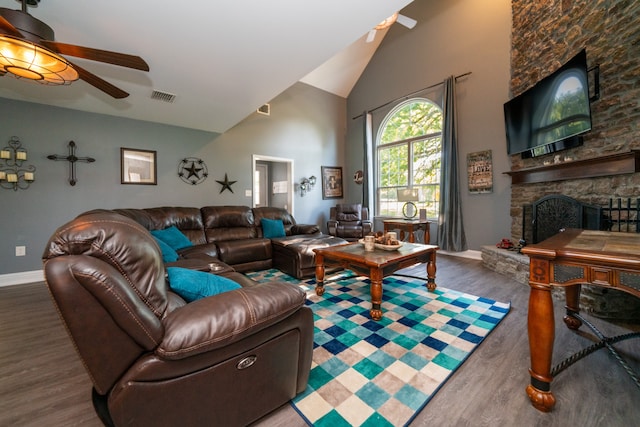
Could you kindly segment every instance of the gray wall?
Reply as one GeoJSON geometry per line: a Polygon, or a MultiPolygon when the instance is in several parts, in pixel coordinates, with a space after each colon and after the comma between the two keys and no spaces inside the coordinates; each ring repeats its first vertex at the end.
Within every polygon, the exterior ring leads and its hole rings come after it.
{"type": "MultiPolygon", "coordinates": [[[[224,134],[220,135],[199,131],[4,99],[0,99],[0,148],[14,135],[18,136],[30,155],[27,163],[36,166],[36,180],[28,190],[0,190],[2,217],[0,224],[0,275],[40,270],[42,250],[55,229],[80,213],[94,208],[139,208],[161,206],[250,205],[252,200],[244,194],[252,185],[252,154],[294,159],[294,179],[297,183],[303,176],[320,175],[320,166],[340,164],[344,161],[344,138],[346,103],[344,99],[304,84],[297,84],[271,101],[271,117],[254,114],[224,134]],[[120,146],[157,151],[158,165],[158,185],[120,185],[120,146]],[[187,185],[177,177],[178,165],[182,157],[196,157],[204,159],[210,175],[201,185],[187,185]],[[78,184],[73,187],[68,184],[69,163],[47,160],[49,154],[67,154],[70,139],[78,143],[77,155],[95,157],[96,163],[76,163],[78,184]],[[236,183],[232,185],[233,192],[220,193],[221,186],[215,180],[223,180],[225,172],[236,183]],[[27,256],[15,257],[15,248],[18,244],[26,246],[27,256]]],[[[293,213],[298,222],[324,225],[334,200],[323,201],[317,185],[300,203],[299,193],[294,196],[293,213]]]]}
{"type": "MultiPolygon", "coordinates": [[[[482,245],[494,244],[502,238],[510,236],[510,179],[501,173],[510,169],[506,148],[502,105],[509,99],[510,59],[511,4],[509,0],[416,0],[402,11],[419,22],[411,31],[397,24],[391,28],[372,60],[348,98],[347,118],[346,176],[351,177],[355,171],[362,168],[362,119],[351,119],[367,110],[444,80],[447,76],[473,72],[470,76],[459,80],[457,85],[459,148],[460,159],[459,164],[464,223],[469,249],[479,250],[482,245]],[[469,195],[467,184],[466,154],[483,150],[492,150],[493,162],[493,194],[469,195]]],[[[349,197],[360,201],[362,188],[349,178],[347,190],[349,197]]]]}

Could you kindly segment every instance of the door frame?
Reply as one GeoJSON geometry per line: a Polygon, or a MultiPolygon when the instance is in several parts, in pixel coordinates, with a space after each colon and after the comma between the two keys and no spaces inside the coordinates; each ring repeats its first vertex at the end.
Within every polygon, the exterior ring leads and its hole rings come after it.
{"type": "Polygon", "coordinates": [[[255,185],[254,175],[256,170],[256,163],[259,161],[275,163],[284,163],[287,167],[287,209],[294,217],[294,200],[293,175],[294,163],[293,159],[283,158],[264,155],[252,154],[252,176],[251,180],[252,186],[252,192],[251,203],[252,207],[255,207],[254,198],[253,196],[254,192],[260,190],[255,185]]]}

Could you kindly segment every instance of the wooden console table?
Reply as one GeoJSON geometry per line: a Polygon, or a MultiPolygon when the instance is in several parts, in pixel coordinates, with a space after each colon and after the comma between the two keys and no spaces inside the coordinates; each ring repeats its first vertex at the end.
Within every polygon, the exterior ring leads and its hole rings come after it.
{"type": "MultiPolygon", "coordinates": [[[[531,382],[526,391],[534,407],[545,412],[551,411],[556,401],[550,389],[553,373],[556,369],[551,366],[554,341],[554,314],[551,289],[554,285],[564,287],[566,296],[566,314],[563,319],[568,328],[577,329],[582,325],[582,319],[579,314],[579,302],[581,283],[620,290],[640,298],[640,235],[632,233],[569,229],[539,243],[522,248],[522,252],[530,256],[530,293],[528,313],[528,329],[531,363],[530,373],[531,382]]],[[[605,341],[603,336],[603,346],[615,354],[615,349],[605,341]]]]}
{"type": "Polygon", "coordinates": [[[399,237],[402,242],[405,237],[405,230],[408,234],[408,241],[411,243],[415,243],[415,239],[414,232],[420,230],[424,230],[424,238],[423,240],[424,244],[429,244],[430,240],[430,222],[427,220],[399,219],[390,219],[386,220],[383,220],[384,233],[394,229],[399,229],[401,233],[399,237]]]}

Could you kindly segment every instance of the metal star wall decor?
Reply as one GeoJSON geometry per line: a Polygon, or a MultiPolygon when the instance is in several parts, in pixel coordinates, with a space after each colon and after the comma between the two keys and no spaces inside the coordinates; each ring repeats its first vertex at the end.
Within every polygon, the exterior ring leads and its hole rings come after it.
{"type": "Polygon", "coordinates": [[[78,157],[75,155],[76,145],[74,141],[71,141],[68,143],[69,153],[67,156],[59,155],[48,155],[47,158],[51,160],[60,161],[67,161],[70,163],[69,168],[69,182],[71,186],[75,186],[77,182],[76,175],[76,162],[80,161],[90,163],[95,162],[95,159],[90,157],[78,157]]]}
{"type": "Polygon", "coordinates": [[[179,165],[178,171],[178,175],[186,184],[196,185],[202,183],[208,176],[207,166],[202,159],[191,157],[183,158],[179,165]]]}
{"type": "Polygon", "coordinates": [[[228,177],[226,172],[225,175],[224,181],[221,181],[217,180],[216,182],[223,186],[222,187],[220,191],[220,193],[227,189],[232,193],[233,193],[231,186],[232,185],[238,181],[230,181],[229,182],[228,177]]]}

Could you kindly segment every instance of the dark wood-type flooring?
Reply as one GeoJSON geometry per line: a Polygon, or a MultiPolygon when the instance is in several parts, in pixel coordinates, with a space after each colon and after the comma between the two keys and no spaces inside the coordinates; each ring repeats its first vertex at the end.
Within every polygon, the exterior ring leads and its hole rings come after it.
{"type": "MultiPolygon", "coordinates": [[[[529,359],[526,323],[528,298],[528,287],[484,268],[480,261],[439,255],[436,282],[440,286],[512,303],[512,310],[418,415],[410,426],[640,426],[640,390],[606,350],[600,350],[575,364],[559,374],[552,385],[558,403],[552,413],[541,413],[531,406],[524,390],[529,381],[529,359]]],[[[90,401],[90,382],[57,315],[44,283],[0,287],[0,426],[100,426],[90,401]]],[[[569,331],[559,320],[563,314],[562,301],[556,301],[556,340],[554,364],[591,343],[583,335],[569,331]]],[[[304,422],[288,403],[258,422],[255,426],[305,426],[304,422]]],[[[636,339],[617,344],[619,351],[624,354],[636,370],[640,373],[640,340],[636,339]]],[[[629,330],[618,325],[591,318],[607,336],[629,330]]],[[[414,274],[425,276],[424,266],[409,268],[414,274]]]]}

